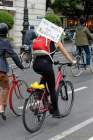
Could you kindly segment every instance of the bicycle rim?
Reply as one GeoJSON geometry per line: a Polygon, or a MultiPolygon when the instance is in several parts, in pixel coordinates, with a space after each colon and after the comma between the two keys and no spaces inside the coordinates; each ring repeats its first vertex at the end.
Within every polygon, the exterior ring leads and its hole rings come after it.
{"type": "Polygon", "coordinates": [[[90,65],[90,70],[93,74],[93,56],[91,54],[90,65]]]}
{"type": "Polygon", "coordinates": [[[13,113],[18,116],[22,115],[22,112],[25,99],[29,96],[29,95],[26,90],[27,90],[28,85],[24,82],[26,81],[21,80],[18,80],[18,84],[13,88],[11,92],[9,102],[10,100],[10,107],[13,113]]]}
{"type": "Polygon", "coordinates": [[[31,60],[30,57],[31,56],[27,55],[29,54],[24,52],[21,56],[20,59],[21,57],[21,61],[25,69],[26,68],[30,68],[32,58],[31,60]],[[28,57],[29,57],[29,58],[28,59],[28,57]]]}
{"type": "Polygon", "coordinates": [[[58,99],[58,105],[60,113],[61,113],[62,117],[64,117],[68,115],[69,115],[69,114],[71,111],[73,105],[74,99],[74,89],[72,83],[69,81],[63,81],[60,85],[60,87],[58,99]]]}
{"type": "Polygon", "coordinates": [[[31,133],[33,133],[39,130],[41,127],[44,121],[46,114],[46,112],[39,112],[39,104],[38,106],[39,100],[37,98],[37,94],[39,93],[34,92],[29,96],[30,97],[26,99],[24,104],[23,113],[23,122],[25,129],[31,133]]]}
{"type": "Polygon", "coordinates": [[[80,59],[80,56],[76,56],[77,64],[71,66],[71,72],[73,76],[77,77],[81,75],[82,71],[81,67],[81,63],[82,63],[80,59]]]}

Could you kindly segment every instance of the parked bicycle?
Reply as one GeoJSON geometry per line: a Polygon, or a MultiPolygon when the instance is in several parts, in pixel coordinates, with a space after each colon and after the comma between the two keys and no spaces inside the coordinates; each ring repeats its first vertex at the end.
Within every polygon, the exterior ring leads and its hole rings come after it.
{"type": "MultiPolygon", "coordinates": [[[[47,84],[40,84],[36,82],[37,83],[32,83],[31,87],[27,89],[27,93],[28,91],[30,94],[30,95],[25,101],[23,109],[23,123],[26,130],[32,133],[38,131],[41,127],[45,119],[47,111],[48,113],[49,111],[50,106],[51,108],[51,103],[50,98],[47,87],[47,84]]],[[[60,111],[62,117],[66,117],[71,111],[73,105],[74,99],[74,92],[73,83],[72,85],[71,81],[66,80],[65,70],[65,66],[69,66],[69,63],[66,63],[56,62],[53,64],[58,65],[59,65],[56,77],[56,87],[55,87],[57,92],[58,102],[59,111],[60,111]]]]}
{"type": "Polygon", "coordinates": [[[12,74],[10,76],[9,74],[10,84],[10,88],[9,92],[10,90],[9,95],[9,105],[10,109],[14,114],[18,116],[22,115],[23,106],[24,102],[27,97],[27,95],[26,91],[28,87],[27,83],[23,80],[21,80],[17,77],[19,76],[16,76],[14,72],[14,69],[11,65],[11,70],[12,74]]]}
{"type": "MultiPolygon", "coordinates": [[[[81,54],[78,53],[77,50],[73,53],[75,54],[72,53],[72,54],[75,58],[77,61],[77,63],[71,67],[71,71],[73,76],[77,76],[76,77],[81,75],[84,70],[85,72],[86,68],[86,61],[85,57],[86,55],[82,47],[81,50],[81,54]]],[[[90,72],[92,72],[93,74],[93,50],[91,46],[90,47],[90,72]]]]}

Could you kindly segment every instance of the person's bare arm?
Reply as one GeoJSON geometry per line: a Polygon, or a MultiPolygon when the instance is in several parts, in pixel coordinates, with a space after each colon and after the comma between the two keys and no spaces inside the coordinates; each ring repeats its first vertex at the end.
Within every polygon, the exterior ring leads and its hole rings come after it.
{"type": "Polygon", "coordinates": [[[74,60],[73,59],[67,51],[63,46],[61,42],[59,40],[58,44],[57,42],[56,45],[64,56],[69,62],[74,64],[75,63],[77,62],[74,60]]]}

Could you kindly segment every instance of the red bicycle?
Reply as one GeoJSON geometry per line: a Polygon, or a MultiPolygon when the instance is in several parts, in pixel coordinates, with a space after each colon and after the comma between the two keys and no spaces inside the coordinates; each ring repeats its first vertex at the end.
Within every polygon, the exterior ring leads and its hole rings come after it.
{"type": "MultiPolygon", "coordinates": [[[[33,83],[30,89],[29,87],[27,90],[28,93],[29,91],[30,95],[25,101],[23,109],[23,123],[26,130],[32,133],[38,131],[41,127],[45,119],[46,113],[47,112],[49,112],[49,108],[51,104],[50,97],[48,93],[47,84],[45,84],[33,83]]],[[[56,77],[56,88],[58,100],[58,106],[62,117],[68,116],[71,111],[73,105],[74,99],[74,92],[73,83],[72,85],[71,81],[66,80],[65,70],[65,66],[70,66],[70,64],[68,63],[64,63],[56,62],[53,64],[58,65],[59,65],[56,77]]]]}
{"type": "Polygon", "coordinates": [[[9,98],[9,105],[10,109],[14,114],[18,116],[22,115],[23,106],[24,102],[27,97],[27,95],[26,91],[28,87],[27,83],[23,80],[18,79],[18,78],[14,73],[14,69],[11,67],[12,74],[10,76],[9,74],[10,83],[9,98]]]}

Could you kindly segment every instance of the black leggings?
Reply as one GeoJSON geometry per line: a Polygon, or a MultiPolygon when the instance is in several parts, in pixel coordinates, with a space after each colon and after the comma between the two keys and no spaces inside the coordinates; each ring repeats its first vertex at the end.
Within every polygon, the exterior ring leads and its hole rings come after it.
{"type": "MultiPolygon", "coordinates": [[[[55,88],[55,76],[52,64],[50,60],[51,59],[49,59],[46,57],[39,57],[35,59],[33,66],[34,71],[37,73],[42,75],[47,83],[50,94],[51,100],[53,107],[54,110],[57,110],[58,109],[57,100],[55,88]]],[[[43,80],[42,78],[40,83],[44,82],[43,81],[43,80]]]]}

